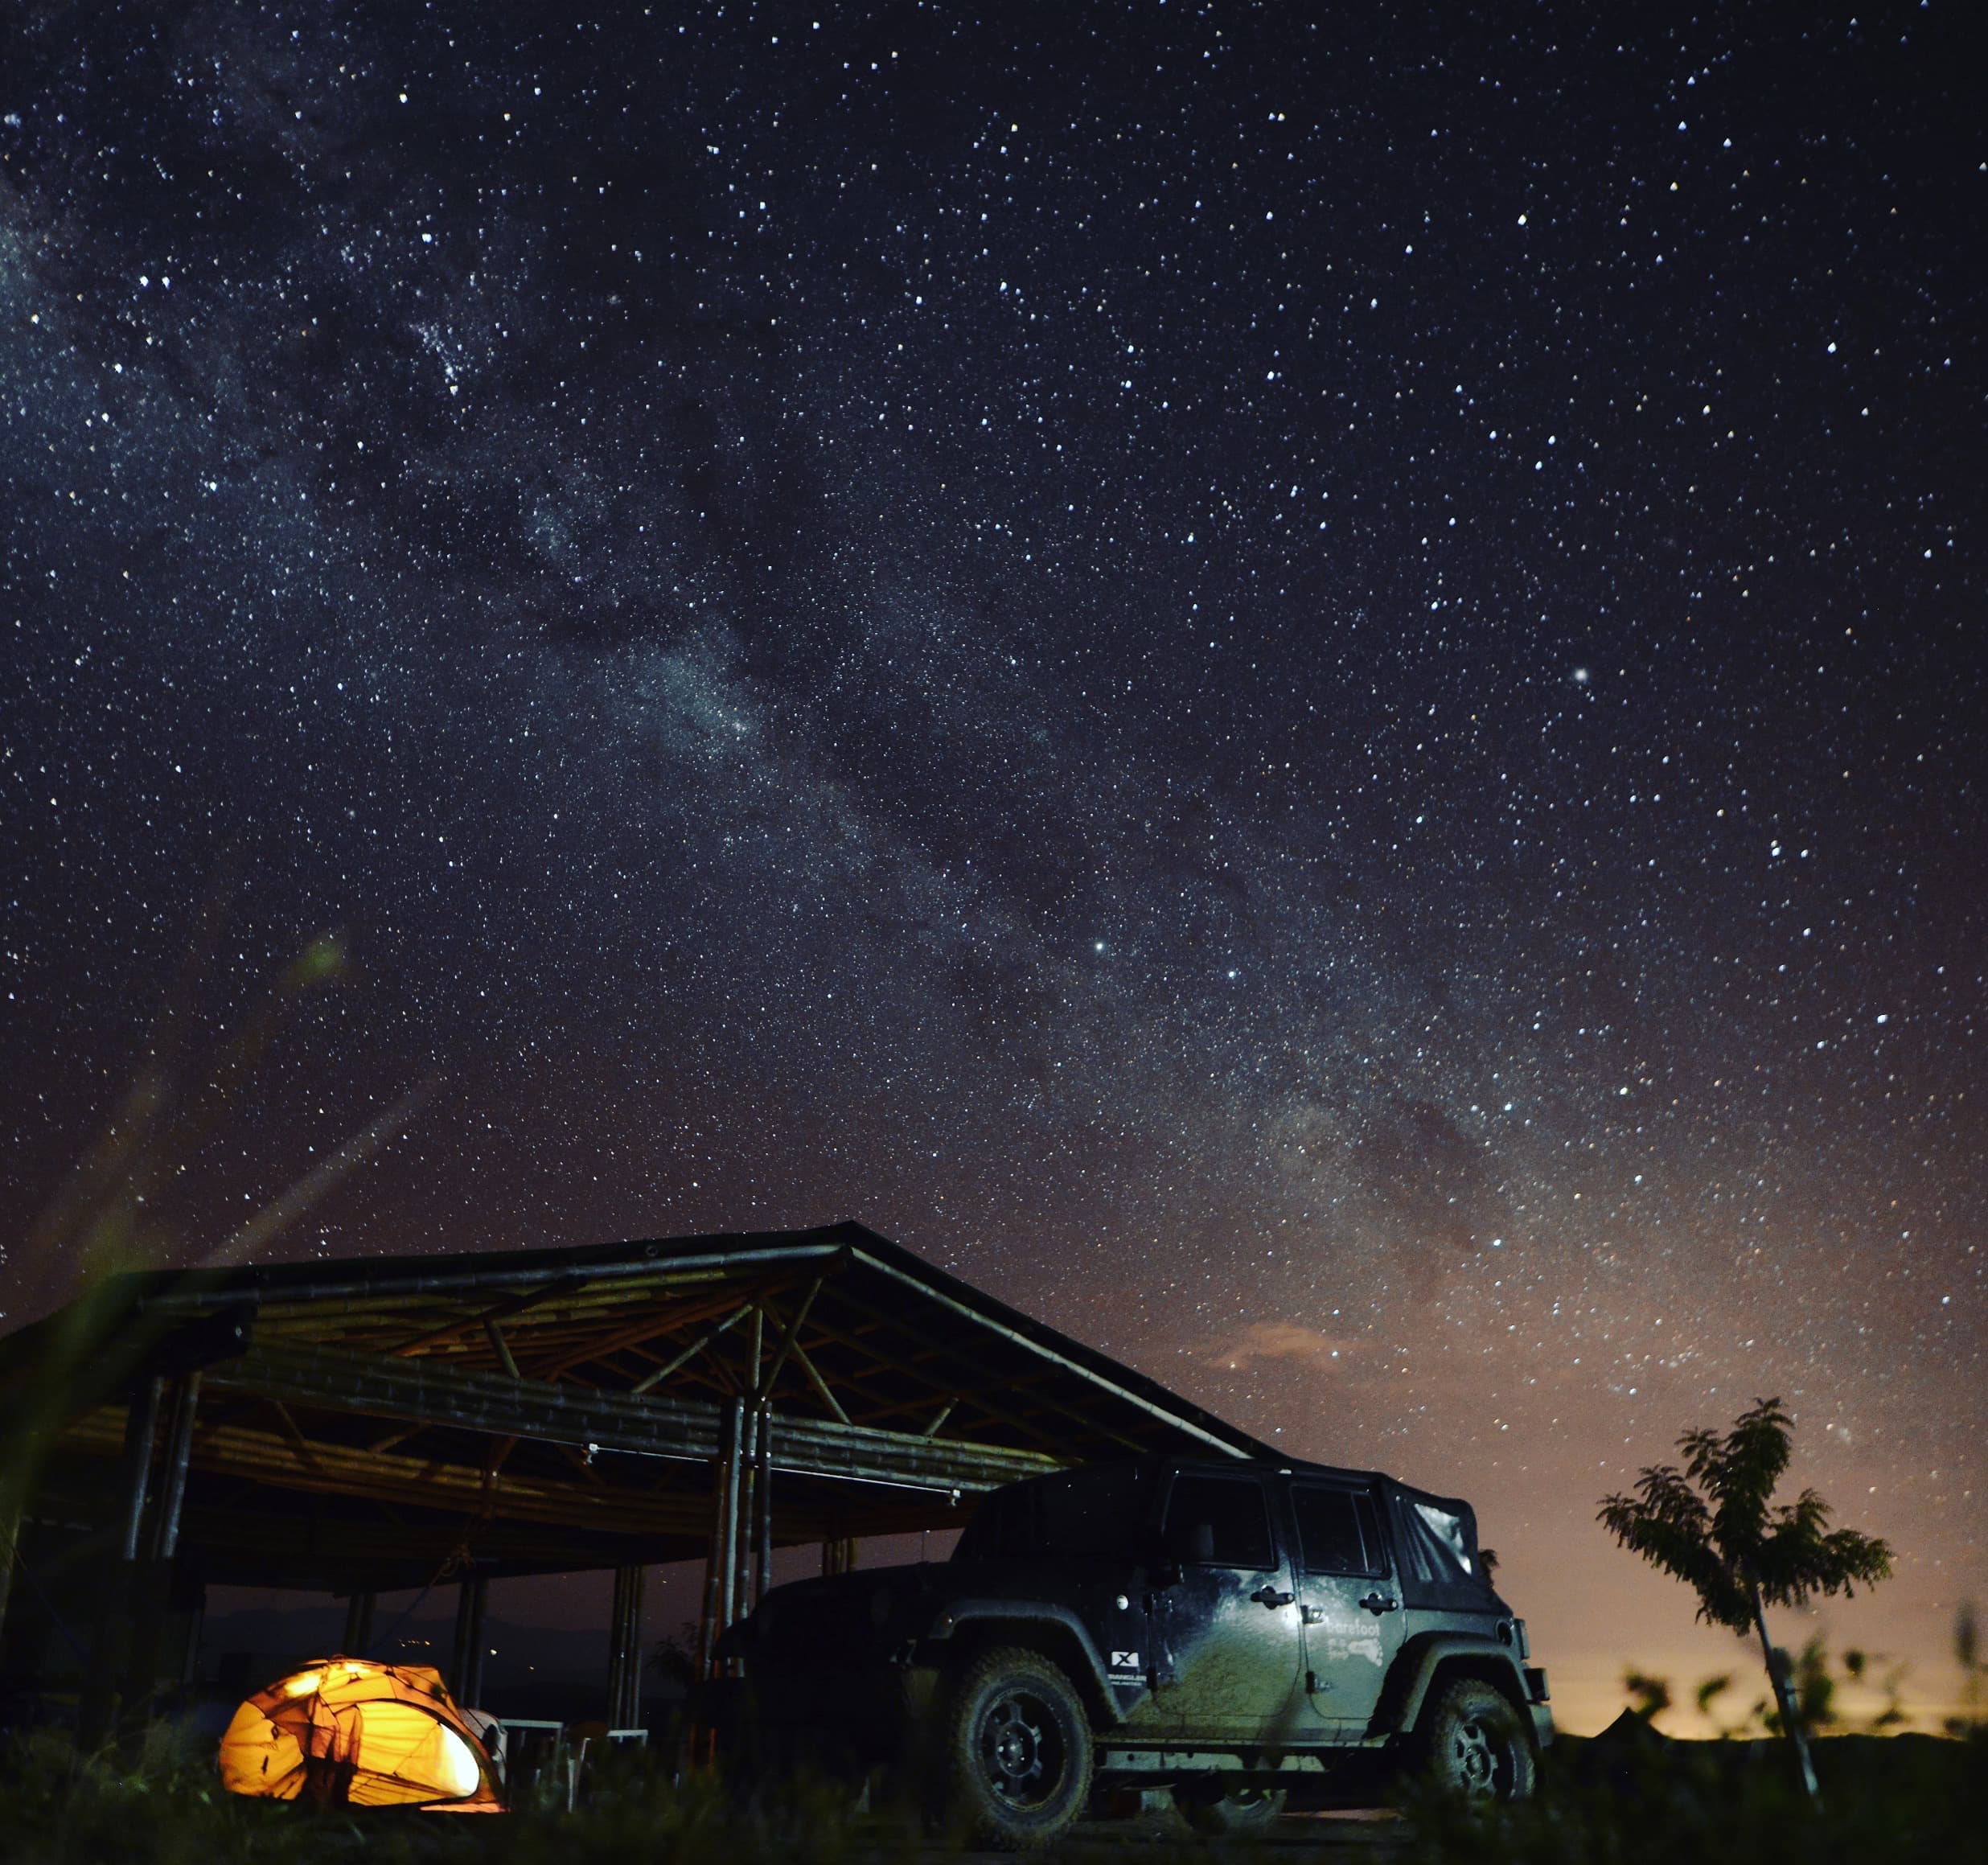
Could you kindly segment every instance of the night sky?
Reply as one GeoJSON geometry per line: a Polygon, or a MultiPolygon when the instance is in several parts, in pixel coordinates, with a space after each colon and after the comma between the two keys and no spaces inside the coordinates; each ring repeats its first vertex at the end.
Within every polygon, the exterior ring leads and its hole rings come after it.
{"type": "MultiPolygon", "coordinates": [[[[1901,1551],[1897,1579],[1825,1619],[1832,1637],[1909,1659],[1916,1700],[1950,1693],[1953,1606],[1988,1594],[1984,912],[1984,60],[1965,0],[1846,10],[1244,6],[88,6],[21,0],[0,24],[0,885],[6,1042],[0,1184],[16,1240],[137,1070],[183,972],[198,1015],[175,1078],[197,1100],[216,1042],[311,938],[335,930],[349,955],[150,1203],[159,1257],[189,1262],[414,1085],[437,1083],[405,1132],[265,1255],[487,1249],[856,1218],[1299,1452],[1470,1496],[1575,1727],[1612,1716],[1629,1659],[1692,1680],[1748,1654],[1603,1536],[1593,1507],[1691,1426],[1779,1393],[1797,1415],[1797,1476],[1901,1551]]],[[[45,1308],[76,1266],[14,1244],[0,1271],[10,1321],[45,1308]]]]}

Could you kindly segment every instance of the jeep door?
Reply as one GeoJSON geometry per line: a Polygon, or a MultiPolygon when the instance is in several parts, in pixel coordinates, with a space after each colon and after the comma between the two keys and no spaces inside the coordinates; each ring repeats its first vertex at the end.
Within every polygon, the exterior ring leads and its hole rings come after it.
{"type": "Polygon", "coordinates": [[[1403,1616],[1375,1499],[1363,1486],[1297,1477],[1290,1489],[1302,1569],[1296,1586],[1303,1621],[1304,1687],[1314,1711],[1331,1726],[1335,1740],[1355,1743],[1366,1733],[1375,1711],[1384,1678],[1401,1642],[1403,1616]]]}
{"type": "Polygon", "coordinates": [[[1151,1723],[1171,1737],[1275,1742],[1303,1705],[1298,1682],[1302,1650],[1292,1575],[1277,1547],[1263,1482],[1257,1475],[1182,1472],[1174,1474],[1165,1506],[1161,1533],[1166,1555],[1178,1579],[1152,1593],[1159,1688],[1152,1701],[1151,1723]]]}

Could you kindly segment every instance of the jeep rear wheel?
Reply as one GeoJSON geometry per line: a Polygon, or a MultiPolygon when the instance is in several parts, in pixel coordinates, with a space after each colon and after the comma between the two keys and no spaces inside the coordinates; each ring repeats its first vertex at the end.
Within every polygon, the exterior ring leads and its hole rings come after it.
{"type": "Polygon", "coordinates": [[[1245,1837],[1260,1835],[1272,1830],[1284,1810],[1288,1795],[1285,1789],[1244,1785],[1224,1793],[1218,1783],[1212,1789],[1183,1785],[1174,1789],[1174,1798],[1182,1816],[1197,1830],[1212,1836],[1245,1837]]]}
{"type": "Polygon", "coordinates": [[[1464,1678],[1443,1686],[1423,1717],[1421,1744],[1424,1768],[1432,1786],[1476,1801],[1512,1801],[1530,1798],[1535,1788],[1536,1765],[1530,1738],[1509,1703],[1493,1686],[1464,1678]]]}
{"type": "Polygon", "coordinates": [[[943,1722],[945,1769],[952,1808],[964,1818],[976,1838],[991,1846],[1019,1849],[1045,1844],[1058,1836],[1082,1811],[1090,1792],[1093,1761],[1092,1735],[1082,1701],[1063,1671],[1051,1661],[1027,1649],[1002,1648],[986,1653],[969,1666],[949,1693],[943,1722]]]}

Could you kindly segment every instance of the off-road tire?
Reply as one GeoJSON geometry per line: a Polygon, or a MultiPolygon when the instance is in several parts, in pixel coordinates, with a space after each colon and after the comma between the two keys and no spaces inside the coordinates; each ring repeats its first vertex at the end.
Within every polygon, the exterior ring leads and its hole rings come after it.
{"type": "Polygon", "coordinates": [[[1245,1838],[1264,1835],[1273,1830],[1284,1813],[1288,1797],[1285,1789],[1246,1786],[1226,1792],[1200,1790],[1185,1784],[1175,1789],[1174,1799],[1182,1817],[1194,1830],[1212,1837],[1245,1838]]]}
{"type": "Polygon", "coordinates": [[[1436,1789],[1474,1801],[1506,1802],[1530,1799],[1536,1789],[1537,1762],[1530,1734],[1508,1700],[1495,1687],[1474,1678],[1460,1678],[1440,1687],[1425,1709],[1419,1727],[1419,1745],[1423,1775],[1436,1789]]]}
{"type": "Polygon", "coordinates": [[[975,1841],[991,1847],[1019,1850],[1044,1846],[1058,1838],[1084,1810],[1091,1792],[1094,1756],[1092,1736],[1082,1700],[1062,1668],[1035,1651],[998,1647],[971,1661],[944,1693],[941,1724],[945,1814],[963,1823],[975,1841]]]}

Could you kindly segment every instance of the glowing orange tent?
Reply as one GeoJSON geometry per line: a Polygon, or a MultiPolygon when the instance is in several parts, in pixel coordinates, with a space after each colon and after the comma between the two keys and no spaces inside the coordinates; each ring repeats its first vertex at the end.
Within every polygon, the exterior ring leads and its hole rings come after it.
{"type": "Polygon", "coordinates": [[[340,1658],[315,1661],[242,1703],[220,1740],[218,1760],[221,1781],[227,1790],[247,1796],[364,1805],[405,1805],[462,1812],[501,1811],[487,1756],[433,1669],[340,1658]]]}

